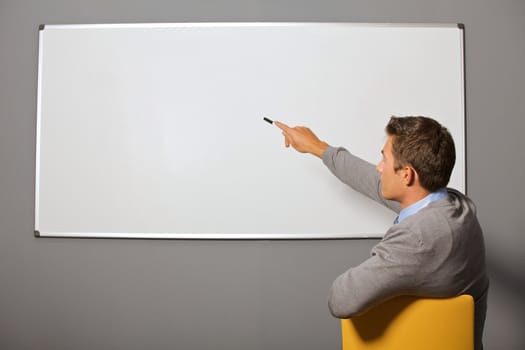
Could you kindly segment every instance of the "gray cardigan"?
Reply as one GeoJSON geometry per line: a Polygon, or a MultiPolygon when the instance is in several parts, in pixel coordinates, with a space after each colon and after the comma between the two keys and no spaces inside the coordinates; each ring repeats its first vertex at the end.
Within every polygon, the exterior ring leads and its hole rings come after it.
{"type": "MultiPolygon", "coordinates": [[[[388,229],[381,241],[373,247],[370,257],[359,265],[346,271],[334,281],[329,293],[329,308],[334,317],[347,318],[365,311],[371,307],[395,296],[406,295],[433,297],[448,297],[464,294],[472,295],[475,300],[475,349],[482,349],[481,341],[486,311],[488,280],[485,265],[485,251],[482,233],[472,201],[456,190],[448,189],[449,197],[435,201],[415,214],[388,229]]],[[[337,178],[357,191],[397,212],[400,210],[399,203],[385,200],[381,195],[381,187],[380,176],[373,165],[353,155],[345,149],[329,147],[323,154],[323,162],[337,178]]]]}

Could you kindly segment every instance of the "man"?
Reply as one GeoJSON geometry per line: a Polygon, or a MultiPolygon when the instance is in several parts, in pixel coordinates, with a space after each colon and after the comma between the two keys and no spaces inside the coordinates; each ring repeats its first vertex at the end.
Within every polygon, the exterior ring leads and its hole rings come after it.
{"type": "Polygon", "coordinates": [[[371,251],[371,255],[366,261],[342,274],[333,282],[329,297],[329,308],[334,317],[347,318],[364,311],[390,298],[401,295],[410,295],[428,297],[449,297],[467,293],[475,298],[475,349],[482,349],[482,333],[485,320],[488,282],[485,265],[485,252],[482,232],[476,216],[474,204],[467,197],[455,190],[446,188],[455,162],[455,151],[453,139],[447,129],[431,118],[419,117],[392,117],[386,127],[387,140],[381,152],[383,157],[375,169],[373,165],[353,155],[344,148],[335,148],[320,140],[312,131],[305,127],[291,127],[279,122],[274,122],[283,132],[286,147],[291,146],[298,151],[318,156],[336,177],[357,191],[399,213],[392,227],[388,229],[383,238],[371,251]]]}

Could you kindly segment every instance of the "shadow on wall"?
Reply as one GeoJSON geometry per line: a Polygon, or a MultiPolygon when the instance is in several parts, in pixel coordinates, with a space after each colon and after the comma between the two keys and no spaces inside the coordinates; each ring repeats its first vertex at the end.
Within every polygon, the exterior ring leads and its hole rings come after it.
{"type": "MultiPolygon", "coordinates": [[[[525,275],[522,264],[509,263],[508,259],[505,261],[497,256],[502,256],[501,252],[496,256],[487,251],[487,267],[491,283],[494,282],[508,289],[508,292],[516,296],[516,300],[520,302],[522,307],[525,306],[525,298],[522,297],[525,295],[525,275]]],[[[525,308],[521,308],[518,310],[525,310],[525,308]]]]}
{"type": "MultiPolygon", "coordinates": [[[[510,263],[509,260],[503,261],[501,252],[496,256],[487,253],[487,267],[490,280],[490,285],[488,299],[487,319],[486,323],[484,340],[486,341],[495,338],[504,338],[500,340],[506,343],[514,349],[525,349],[525,332],[523,332],[523,325],[525,325],[525,297],[525,274],[523,270],[523,264],[510,263]],[[493,333],[493,335],[487,337],[487,333],[493,333]],[[491,324],[488,329],[487,324],[491,324]]],[[[489,348],[491,344],[484,344],[489,348]]]]}

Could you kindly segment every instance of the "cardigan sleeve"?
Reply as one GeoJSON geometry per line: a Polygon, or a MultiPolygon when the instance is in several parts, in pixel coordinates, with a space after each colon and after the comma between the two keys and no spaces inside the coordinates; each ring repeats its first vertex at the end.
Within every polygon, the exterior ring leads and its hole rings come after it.
{"type": "Polygon", "coordinates": [[[355,190],[375,201],[398,213],[400,209],[399,203],[394,201],[386,200],[381,196],[381,181],[379,173],[376,170],[374,165],[360,158],[355,156],[343,148],[328,147],[323,153],[322,158],[323,162],[334,175],[341,181],[355,190]]]}
{"type": "Polygon", "coordinates": [[[330,289],[329,296],[329,309],[333,316],[340,318],[347,318],[359,314],[380,303],[395,296],[415,294],[421,279],[419,275],[422,262],[431,257],[432,252],[423,245],[417,233],[406,231],[402,228],[389,230],[381,242],[374,247],[369,258],[359,265],[348,270],[335,279],[330,289]]]}

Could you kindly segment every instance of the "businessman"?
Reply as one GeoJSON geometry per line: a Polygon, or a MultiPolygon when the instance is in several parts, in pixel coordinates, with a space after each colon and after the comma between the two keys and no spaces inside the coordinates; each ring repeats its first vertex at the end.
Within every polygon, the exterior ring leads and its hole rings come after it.
{"type": "Polygon", "coordinates": [[[485,266],[485,250],[482,232],[476,216],[475,207],[471,200],[456,190],[447,187],[455,161],[455,149],[453,139],[447,129],[431,118],[421,117],[392,117],[386,127],[387,140],[381,152],[382,160],[375,166],[357,157],[345,149],[333,147],[321,140],[307,127],[290,127],[280,122],[274,122],[282,130],[286,147],[291,147],[302,153],[309,153],[319,157],[328,168],[337,178],[357,191],[382,204],[399,214],[380,242],[372,248],[370,257],[359,265],[348,270],[334,280],[329,293],[329,309],[336,318],[347,318],[360,313],[390,298],[401,295],[408,295],[428,297],[449,297],[465,294],[473,295],[475,302],[475,349],[482,349],[482,336],[487,304],[488,279],[485,266]]]}

